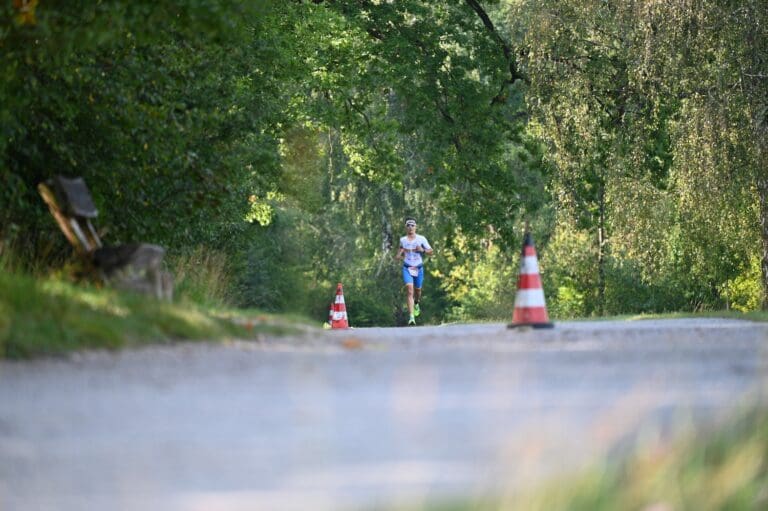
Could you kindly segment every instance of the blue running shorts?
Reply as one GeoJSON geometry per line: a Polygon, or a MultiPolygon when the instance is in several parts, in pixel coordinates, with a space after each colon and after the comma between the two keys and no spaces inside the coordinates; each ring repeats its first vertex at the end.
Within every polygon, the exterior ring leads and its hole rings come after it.
{"type": "Polygon", "coordinates": [[[402,271],[403,280],[405,284],[413,284],[416,289],[421,289],[423,284],[424,274],[423,266],[418,266],[418,274],[415,276],[411,275],[411,272],[409,271],[409,267],[404,265],[402,271]]]}

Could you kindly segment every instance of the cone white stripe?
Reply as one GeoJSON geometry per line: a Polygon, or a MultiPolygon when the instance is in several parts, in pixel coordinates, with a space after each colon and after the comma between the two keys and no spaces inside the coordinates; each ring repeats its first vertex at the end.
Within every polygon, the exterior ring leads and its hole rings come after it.
{"type": "Polygon", "coordinates": [[[520,273],[523,274],[530,274],[539,273],[539,269],[537,260],[536,256],[527,256],[523,258],[521,266],[520,273]]]}
{"type": "Polygon", "coordinates": [[[517,291],[515,301],[515,308],[536,307],[545,307],[545,297],[542,289],[522,289],[517,291]]]}
{"type": "Polygon", "coordinates": [[[346,312],[342,311],[335,311],[333,314],[333,320],[335,321],[346,320],[347,316],[346,312]]]}
{"type": "Polygon", "coordinates": [[[335,301],[335,303],[339,304],[343,304],[345,303],[343,295],[337,295],[335,301]]]}

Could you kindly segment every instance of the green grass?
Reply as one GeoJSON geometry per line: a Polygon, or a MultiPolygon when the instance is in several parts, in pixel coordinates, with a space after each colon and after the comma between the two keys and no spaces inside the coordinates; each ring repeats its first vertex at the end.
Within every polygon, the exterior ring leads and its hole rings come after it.
{"type": "MultiPolygon", "coordinates": [[[[735,319],[762,322],[768,322],[768,311],[758,311],[742,312],[734,310],[726,311],[684,312],[658,313],[628,314],[623,314],[608,316],[590,316],[574,318],[568,318],[562,319],[550,317],[550,321],[556,324],[564,322],[610,321],[634,321],[654,319],[706,318],[716,318],[735,319]]],[[[510,312],[509,317],[499,318],[488,318],[477,320],[466,320],[445,322],[441,325],[451,325],[485,323],[494,323],[503,322],[510,323],[512,318],[512,312],[510,312]]]]}
{"type": "Polygon", "coordinates": [[[692,318],[715,318],[736,319],[763,322],[768,322],[768,311],[758,311],[742,312],[733,310],[727,311],[721,311],[680,312],[660,313],[624,314],[611,316],[589,317],[584,317],[565,319],[550,319],[554,322],[569,322],[598,321],[630,321],[652,319],[669,319],[692,318]]]}
{"type": "Polygon", "coordinates": [[[671,443],[651,446],[627,460],[610,465],[599,466],[564,479],[553,480],[538,488],[511,493],[502,498],[484,498],[480,500],[455,500],[448,502],[396,507],[397,511],[615,511],[619,510],[656,511],[694,510],[699,511],[755,511],[768,509],[768,411],[763,407],[754,407],[713,430],[691,434],[671,443]]]}
{"type": "Polygon", "coordinates": [[[648,319],[671,318],[719,318],[747,320],[764,322],[768,321],[768,311],[756,311],[744,312],[733,310],[713,311],[669,313],[659,314],[646,314],[629,316],[628,319],[648,319]]]}
{"type": "Polygon", "coordinates": [[[71,284],[54,278],[36,278],[22,273],[0,270],[0,358],[20,359],[44,356],[55,356],[82,349],[112,349],[185,340],[216,340],[256,338],[261,335],[298,333],[303,327],[297,320],[250,311],[207,308],[191,303],[170,303],[116,290],[71,284]]]}

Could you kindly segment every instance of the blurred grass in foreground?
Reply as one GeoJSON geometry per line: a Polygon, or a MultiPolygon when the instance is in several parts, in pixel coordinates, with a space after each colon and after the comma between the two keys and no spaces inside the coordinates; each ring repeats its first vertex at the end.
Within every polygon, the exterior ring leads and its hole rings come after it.
{"type": "Polygon", "coordinates": [[[531,491],[520,491],[499,499],[469,500],[415,507],[401,507],[398,511],[645,511],[680,511],[684,510],[707,511],[723,510],[736,511],[755,511],[768,509],[768,408],[756,407],[723,424],[717,430],[698,433],[638,454],[625,461],[592,469],[567,479],[557,479],[531,491]]]}
{"type": "Polygon", "coordinates": [[[103,348],[111,349],[182,340],[219,340],[237,338],[254,338],[266,333],[280,334],[299,333],[300,326],[287,320],[253,311],[232,310],[200,305],[183,299],[180,303],[167,303],[144,296],[86,285],[75,285],[56,278],[42,278],[6,269],[0,267],[0,358],[20,359],[41,356],[61,355],[74,350],[103,348]]]}

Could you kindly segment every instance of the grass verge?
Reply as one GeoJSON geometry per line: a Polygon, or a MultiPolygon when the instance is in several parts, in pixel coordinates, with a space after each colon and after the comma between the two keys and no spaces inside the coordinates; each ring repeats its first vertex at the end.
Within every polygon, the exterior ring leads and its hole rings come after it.
{"type": "Polygon", "coordinates": [[[561,319],[555,318],[551,320],[554,322],[576,322],[599,321],[630,321],[656,319],[708,318],[713,318],[734,319],[761,322],[768,322],[768,311],[757,311],[743,312],[732,310],[722,310],[720,311],[676,312],[662,313],[624,314],[617,315],[593,317],[589,316],[585,317],[561,319]]]}
{"type": "Polygon", "coordinates": [[[768,311],[754,311],[744,312],[733,310],[722,310],[720,311],[682,312],[678,313],[650,314],[646,314],[629,316],[628,319],[652,319],[675,318],[713,318],[736,319],[763,322],[768,322],[768,311]]]}
{"type": "Polygon", "coordinates": [[[261,335],[299,333],[302,329],[301,324],[253,311],[216,310],[188,303],[168,303],[142,296],[115,290],[76,285],[50,278],[38,278],[14,272],[0,271],[0,358],[20,359],[44,356],[55,356],[82,349],[112,349],[185,340],[215,340],[256,338],[261,335]]]}

